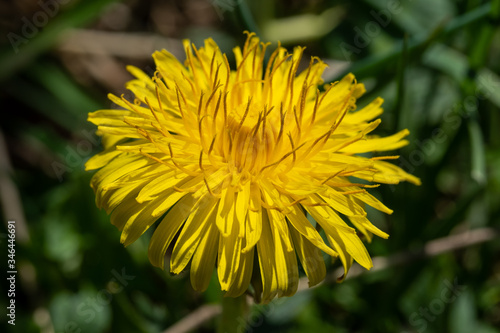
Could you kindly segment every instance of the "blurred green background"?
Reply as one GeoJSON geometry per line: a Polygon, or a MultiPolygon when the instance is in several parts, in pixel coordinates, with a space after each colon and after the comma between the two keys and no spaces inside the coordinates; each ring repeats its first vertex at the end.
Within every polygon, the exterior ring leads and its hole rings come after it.
{"type": "MultiPolygon", "coordinates": [[[[119,244],[119,234],[104,212],[97,210],[89,183],[92,174],[83,171],[85,161],[101,149],[94,127],[86,121],[87,112],[114,107],[106,97],[108,92],[128,95],[123,84],[131,78],[124,66],[131,63],[152,75],[154,68],[151,53],[164,47],[183,60],[181,40],[188,37],[198,45],[207,37],[213,37],[226,53],[245,40],[242,30],[252,30],[275,46],[278,39],[289,49],[296,45],[307,46],[306,54],[318,56],[330,65],[324,81],[334,81],[351,70],[369,91],[357,104],[362,106],[377,96],[385,98],[383,121],[378,133],[384,135],[408,127],[412,144],[400,151],[401,160],[394,162],[422,179],[423,185],[382,186],[371,191],[396,212],[391,217],[369,210],[371,220],[392,236],[387,240],[376,239],[366,247],[376,259],[373,271],[356,273],[340,285],[333,282],[339,263],[329,264],[330,279],[324,285],[263,306],[253,306],[248,328],[238,327],[234,332],[500,332],[500,125],[500,1],[398,0],[329,1],[325,0],[284,1],[204,0],[174,1],[21,0],[0,2],[0,95],[2,112],[0,126],[0,187],[2,218],[0,238],[3,272],[7,272],[7,219],[15,219],[17,232],[16,255],[16,326],[7,325],[8,280],[1,279],[0,331],[57,333],[142,332],[162,332],[195,311],[196,332],[212,332],[216,325],[220,293],[215,276],[207,292],[202,294],[192,291],[187,275],[172,276],[150,265],[147,258],[148,234],[126,249],[119,244]]],[[[186,332],[178,326],[167,332],[186,332]]]]}

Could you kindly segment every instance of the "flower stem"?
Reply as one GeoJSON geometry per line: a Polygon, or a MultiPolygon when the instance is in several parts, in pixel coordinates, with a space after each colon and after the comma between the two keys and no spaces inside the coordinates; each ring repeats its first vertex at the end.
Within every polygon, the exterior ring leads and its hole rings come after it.
{"type": "Polygon", "coordinates": [[[247,318],[249,307],[246,300],[246,293],[240,296],[235,298],[231,297],[222,297],[222,312],[219,323],[217,333],[227,333],[244,331],[247,323],[247,318]]]}

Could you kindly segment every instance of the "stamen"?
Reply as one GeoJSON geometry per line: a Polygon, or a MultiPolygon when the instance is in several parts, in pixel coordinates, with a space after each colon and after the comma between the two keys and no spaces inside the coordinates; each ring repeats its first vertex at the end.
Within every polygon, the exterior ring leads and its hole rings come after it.
{"type": "MultiPolygon", "coordinates": [[[[251,52],[257,47],[258,47],[258,43],[257,43],[249,50],[245,50],[246,47],[247,49],[247,44],[245,44],[245,47],[243,51],[243,56],[242,60],[238,66],[237,67],[235,78],[235,82],[238,82],[238,79],[240,75],[242,69],[246,60],[247,60],[250,53],[251,52]]],[[[249,41],[247,38],[247,42],[249,41]]]]}
{"type": "Polygon", "coordinates": [[[140,115],[145,116],[146,116],[146,114],[136,109],[136,107],[137,105],[130,103],[124,96],[124,94],[122,94],[121,97],[122,100],[135,112],[140,115]]]}
{"type": "Polygon", "coordinates": [[[216,166],[218,164],[217,162],[211,154],[214,147],[215,142],[216,140],[217,134],[216,132],[211,142],[207,155],[209,160],[212,165],[212,166],[216,166]]]}
{"type": "MultiPolygon", "coordinates": [[[[252,76],[257,77],[258,77],[256,73],[255,67],[256,57],[258,52],[256,51],[260,49],[257,46],[256,48],[253,52],[252,67],[252,76]]],[[[256,45],[258,45],[257,43],[256,45]]]]}
{"type": "Polygon", "coordinates": [[[177,99],[179,110],[179,111],[181,114],[182,118],[186,118],[185,117],[181,104],[179,96],[180,91],[177,84],[176,85],[176,91],[177,99]]]}
{"type": "Polygon", "coordinates": [[[226,77],[225,86],[224,88],[226,93],[228,92],[228,88],[230,81],[230,75],[231,71],[230,66],[226,55],[225,53],[223,54],[224,64],[226,68],[226,77]]]}
{"type": "Polygon", "coordinates": [[[367,191],[363,189],[359,190],[351,191],[341,192],[337,192],[344,195],[348,195],[362,193],[367,193],[367,191]]]}
{"type": "Polygon", "coordinates": [[[258,120],[256,125],[255,125],[253,130],[252,133],[252,137],[256,137],[256,136],[258,132],[258,130],[262,121],[262,114],[264,113],[260,112],[259,113],[258,120]]]}
{"type": "Polygon", "coordinates": [[[271,209],[276,210],[280,212],[283,212],[283,209],[277,206],[271,205],[270,205],[264,201],[260,197],[260,202],[261,206],[267,209],[271,209]]]}
{"type": "Polygon", "coordinates": [[[273,63],[279,52],[281,48],[281,42],[278,41],[278,43],[277,47],[270,56],[269,60],[267,64],[264,79],[267,81],[268,78],[272,68],[274,69],[273,63]]]}
{"type": "Polygon", "coordinates": [[[198,108],[198,117],[200,117],[201,113],[203,100],[204,94],[204,92],[201,92],[200,97],[198,108]]]}
{"type": "Polygon", "coordinates": [[[280,128],[278,136],[276,140],[277,144],[279,143],[283,133],[284,129],[284,122],[286,113],[287,112],[283,113],[283,102],[281,102],[280,105],[280,128]]]}
{"type": "Polygon", "coordinates": [[[287,59],[291,57],[291,56],[292,55],[288,54],[282,59],[281,59],[277,65],[273,65],[272,71],[267,79],[265,79],[264,88],[265,92],[269,91],[269,95],[267,98],[262,100],[269,102],[267,103],[272,103],[273,97],[272,81],[274,76],[274,75],[278,69],[287,59]]]}
{"type": "MultiPolygon", "coordinates": [[[[351,183],[340,183],[328,182],[328,184],[327,185],[331,187],[355,187],[353,186],[368,188],[376,188],[380,186],[380,184],[375,184],[371,185],[367,184],[351,183]]],[[[321,183],[324,184],[324,183],[325,182],[321,183]]]]}
{"type": "Polygon", "coordinates": [[[218,86],[219,84],[218,77],[220,68],[222,64],[223,63],[218,63],[217,69],[215,75],[215,79],[214,77],[212,89],[216,89],[215,88],[216,82],[218,86]]]}
{"type": "Polygon", "coordinates": [[[181,166],[174,160],[173,149],[172,151],[171,143],[168,143],[168,146],[171,158],[172,163],[179,169],[187,174],[191,176],[197,176],[201,173],[198,172],[195,172],[181,166]]]}
{"type": "Polygon", "coordinates": [[[233,156],[232,152],[233,153],[232,149],[233,147],[233,141],[231,133],[229,129],[227,129],[226,133],[228,134],[229,142],[228,154],[229,156],[227,157],[231,158],[233,156]]]}
{"type": "Polygon", "coordinates": [[[151,126],[155,128],[157,130],[164,136],[168,138],[173,138],[173,137],[168,131],[164,131],[164,129],[163,129],[157,125],[152,122],[151,121],[151,126]]]}
{"type": "Polygon", "coordinates": [[[200,79],[197,74],[198,74],[193,62],[192,55],[192,50],[188,43],[186,43],[185,46],[185,51],[187,59],[188,64],[191,69],[191,72],[193,76],[194,82],[198,88],[199,89],[198,81],[199,82],[201,82],[200,79]]]}
{"type": "Polygon", "coordinates": [[[296,160],[296,155],[293,139],[291,135],[291,133],[289,133],[287,134],[292,148],[293,157],[293,161],[292,164],[294,164],[296,160]]]}
{"type": "Polygon", "coordinates": [[[295,205],[306,199],[305,197],[298,199],[290,203],[282,203],[286,206],[290,207],[295,205]]]}
{"type": "Polygon", "coordinates": [[[214,133],[216,133],[217,115],[219,110],[219,108],[222,95],[220,91],[219,93],[219,96],[216,104],[213,116],[212,131],[214,133]]]}
{"type": "Polygon", "coordinates": [[[224,128],[227,128],[227,97],[229,92],[226,92],[224,96],[223,105],[224,103],[224,128]]]}
{"type": "Polygon", "coordinates": [[[246,118],[249,111],[250,106],[252,99],[252,97],[249,97],[246,108],[245,112],[239,124],[239,126],[238,131],[241,128],[246,118]]]}
{"type": "Polygon", "coordinates": [[[305,101],[308,89],[312,86],[313,86],[313,84],[309,85],[307,84],[311,71],[314,61],[314,57],[311,57],[310,63],[307,70],[305,79],[304,80],[300,96],[300,110],[299,108],[300,119],[302,122],[303,113],[305,106],[305,101]]]}
{"type": "Polygon", "coordinates": [[[329,180],[334,178],[347,169],[347,167],[345,168],[340,170],[334,174],[330,176],[321,183],[322,185],[329,181],[329,180]]]}
{"type": "Polygon", "coordinates": [[[303,143],[292,151],[291,151],[287,153],[281,158],[278,161],[265,166],[258,172],[261,173],[262,173],[263,170],[270,167],[275,166],[276,166],[284,160],[289,156],[293,154],[298,150],[304,146],[305,144],[305,142],[303,143]]]}
{"type": "MultiPolygon", "coordinates": [[[[187,81],[191,88],[192,92],[193,95],[197,95],[197,90],[195,88],[191,79],[186,77],[184,73],[185,72],[181,72],[183,79],[187,81]]],[[[176,81],[174,79],[174,81],[176,85],[177,86],[178,86],[176,81]]],[[[184,100],[185,102],[185,97],[184,100]]]]}
{"type": "MultiPolygon", "coordinates": [[[[210,80],[212,79],[213,69],[215,61],[216,54],[216,50],[214,50],[211,61],[210,68],[210,80]]],[[[211,81],[215,83],[217,81],[215,80],[211,81]]]]}
{"type": "Polygon", "coordinates": [[[205,118],[209,117],[213,117],[210,115],[206,114],[202,116],[198,123],[198,128],[199,132],[200,142],[204,149],[205,147],[206,149],[206,143],[204,139],[205,135],[203,134],[208,134],[204,132],[206,131],[202,131],[202,122],[205,118]]]}
{"type": "Polygon", "coordinates": [[[260,43],[262,48],[261,51],[261,55],[259,61],[259,66],[257,70],[259,73],[260,71],[260,76],[262,76],[263,67],[266,51],[268,46],[272,44],[269,42],[266,43],[262,42],[260,43]]]}
{"type": "Polygon", "coordinates": [[[356,84],[356,80],[353,81],[355,81],[354,86],[355,87],[350,90],[350,92],[347,99],[346,97],[341,109],[343,110],[340,117],[340,120],[338,116],[333,126],[332,127],[332,133],[336,130],[342,121],[349,110],[349,109],[347,106],[347,105],[350,100],[355,88],[356,84]]]}
{"type": "Polygon", "coordinates": [[[191,187],[183,189],[184,188],[180,188],[174,185],[172,188],[176,191],[179,192],[195,192],[200,189],[200,185],[198,184],[191,187]]]}
{"type": "Polygon", "coordinates": [[[215,133],[215,134],[210,145],[210,147],[208,151],[208,155],[210,155],[214,147],[214,145],[217,135],[217,133],[215,133]]]}
{"type": "Polygon", "coordinates": [[[319,89],[317,89],[316,94],[315,103],[311,120],[310,125],[311,127],[315,122],[315,120],[318,108],[319,95],[320,93],[319,89]]]}
{"type": "Polygon", "coordinates": [[[175,170],[175,167],[172,165],[160,159],[142,151],[142,148],[139,149],[139,154],[140,154],[153,160],[159,163],[167,166],[175,170]]]}
{"type": "Polygon", "coordinates": [[[244,45],[243,52],[248,52],[248,47],[250,43],[252,37],[256,35],[254,32],[250,32],[246,30],[244,32],[247,36],[247,38],[244,45]]]}
{"type": "Polygon", "coordinates": [[[396,156],[383,156],[373,157],[369,159],[376,161],[374,160],[392,160],[399,159],[400,156],[398,155],[394,155],[396,156]]]}
{"type": "MultiPolygon", "coordinates": [[[[146,103],[150,109],[159,126],[151,122],[151,126],[157,129],[162,135],[166,137],[171,138],[173,137],[165,127],[164,128],[163,122],[161,122],[156,113],[158,112],[152,107],[152,106],[149,102],[147,97],[145,97],[145,101],[146,103]]],[[[164,115],[165,111],[161,108],[161,101],[159,105],[161,112],[162,110],[164,115]]],[[[158,89],[156,86],[156,90],[158,94],[158,89]]]]}
{"type": "Polygon", "coordinates": [[[274,108],[274,106],[273,106],[266,112],[265,110],[267,109],[267,105],[265,105],[264,110],[263,116],[262,133],[261,141],[264,143],[265,143],[265,139],[266,123],[267,117],[274,108]]]}
{"type": "Polygon", "coordinates": [[[199,164],[200,170],[205,171],[202,165],[203,154],[203,150],[200,151],[199,160],[199,164]]]}
{"type": "Polygon", "coordinates": [[[209,191],[210,195],[211,195],[216,198],[221,198],[221,194],[217,194],[213,192],[209,186],[206,178],[204,178],[204,182],[208,191],[209,191]]]}
{"type": "Polygon", "coordinates": [[[297,115],[296,106],[293,106],[293,108],[294,118],[297,126],[298,136],[300,139],[301,135],[301,125],[297,115]]]}
{"type": "Polygon", "coordinates": [[[211,94],[207,100],[205,107],[205,108],[209,108],[208,107],[212,99],[216,92],[222,85],[223,84],[218,84],[213,90],[211,94]]]}
{"type": "Polygon", "coordinates": [[[346,142],[340,146],[335,148],[335,151],[333,152],[336,152],[362,139],[363,139],[364,135],[363,133],[359,133],[352,139],[346,142]]]}
{"type": "Polygon", "coordinates": [[[292,62],[292,66],[291,64],[287,85],[288,88],[289,86],[290,95],[289,104],[289,108],[292,106],[293,102],[294,89],[294,85],[293,82],[296,76],[300,62],[302,58],[303,52],[305,48],[301,47],[299,47],[299,54],[296,62],[294,63],[293,59],[292,62]]]}
{"type": "Polygon", "coordinates": [[[204,73],[207,80],[210,80],[210,76],[209,76],[207,71],[204,65],[204,61],[202,61],[202,58],[199,53],[197,48],[194,43],[192,43],[192,47],[196,55],[196,57],[198,60],[198,62],[203,72],[204,73]]]}

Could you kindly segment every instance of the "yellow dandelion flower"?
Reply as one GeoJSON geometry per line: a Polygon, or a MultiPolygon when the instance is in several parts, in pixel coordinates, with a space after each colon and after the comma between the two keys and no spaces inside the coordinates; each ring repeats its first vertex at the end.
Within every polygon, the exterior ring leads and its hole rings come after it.
{"type": "Polygon", "coordinates": [[[243,49],[235,47],[236,70],[231,70],[227,58],[211,38],[199,49],[185,40],[186,61],[184,65],[166,50],[153,53],[157,70],[152,78],[133,66],[127,68],[136,78],[125,86],[135,94],[134,102],[110,94],[109,99],[124,109],[100,110],[89,114],[89,121],[97,125],[106,150],[86,162],[86,170],[100,169],[92,178],[91,185],[95,192],[97,205],[111,215],[111,221],[121,232],[121,241],[126,247],[136,240],[161,217],[150,241],[149,258],[153,265],[163,268],[167,249],[171,246],[170,271],[177,275],[189,265],[192,286],[197,290],[206,290],[215,266],[220,284],[226,296],[239,296],[247,289],[252,279],[256,293],[265,300],[294,294],[298,284],[298,260],[302,266],[312,286],[324,279],[326,270],[321,251],[342,261],[346,275],[354,260],[367,269],[372,267],[371,259],[355,229],[371,240],[372,234],[385,238],[389,237],[366,218],[365,203],[390,215],[391,210],[367,192],[367,188],[379,186],[352,182],[350,176],[376,183],[396,184],[403,180],[419,184],[419,179],[385,161],[398,157],[390,156],[368,158],[356,154],[393,150],[406,145],[407,129],[385,138],[369,135],[380,123],[382,98],[378,98],[357,112],[355,102],[365,91],[363,84],[357,83],[352,73],[320,90],[325,63],[313,57],[305,71],[298,71],[304,48],[297,47],[291,54],[279,45],[265,64],[266,45],[250,32],[243,49]],[[308,214],[317,222],[317,227],[308,220],[308,214]],[[324,229],[325,241],[318,231],[324,229]]]}

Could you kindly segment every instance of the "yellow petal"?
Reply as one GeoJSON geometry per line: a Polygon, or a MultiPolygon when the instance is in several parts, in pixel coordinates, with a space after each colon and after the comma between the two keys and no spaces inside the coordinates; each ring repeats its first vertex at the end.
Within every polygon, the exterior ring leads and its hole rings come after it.
{"type": "Polygon", "coordinates": [[[358,141],[351,144],[340,150],[342,152],[349,154],[370,152],[394,150],[405,146],[410,142],[401,139],[409,135],[409,131],[406,129],[387,137],[381,138],[368,138],[365,140],[358,141]]]}
{"type": "Polygon", "coordinates": [[[191,207],[195,203],[195,199],[192,196],[188,195],[182,198],[167,214],[163,219],[154,233],[151,239],[149,246],[148,256],[152,264],[163,269],[164,267],[164,259],[165,253],[170,243],[184,222],[191,211],[191,207]]]}
{"type": "Polygon", "coordinates": [[[384,212],[388,214],[392,214],[393,210],[390,209],[372,195],[367,192],[363,193],[358,193],[352,194],[352,196],[378,210],[384,212]]]}
{"type": "Polygon", "coordinates": [[[383,113],[381,106],[384,100],[378,97],[366,106],[360,110],[355,112],[348,113],[345,118],[343,122],[340,126],[343,126],[344,122],[347,123],[355,123],[353,124],[369,121],[375,118],[383,113]]]}
{"type": "Polygon", "coordinates": [[[287,296],[292,296],[296,292],[298,285],[298,268],[295,251],[291,251],[287,251],[285,244],[292,242],[289,238],[286,242],[284,238],[289,236],[289,234],[285,235],[281,234],[275,229],[273,233],[273,237],[275,246],[275,257],[276,273],[278,292],[278,297],[287,296]]]}
{"type": "Polygon", "coordinates": [[[173,187],[175,185],[183,185],[182,179],[176,178],[175,175],[178,172],[175,170],[169,170],[164,173],[160,174],[159,177],[156,177],[145,186],[141,190],[136,199],[139,203],[152,200],[162,192],[173,187]]]}
{"type": "Polygon", "coordinates": [[[128,181],[126,185],[121,186],[113,190],[110,190],[103,195],[100,202],[97,205],[97,206],[105,209],[107,214],[109,214],[119,205],[123,202],[131,200],[131,204],[135,205],[136,203],[135,197],[136,197],[140,190],[140,188],[150,180],[149,178],[145,178],[134,181],[128,181]]]}
{"type": "Polygon", "coordinates": [[[98,169],[103,167],[116,157],[122,154],[122,152],[120,151],[115,150],[115,146],[110,148],[100,153],[95,155],[88,160],[85,164],[85,169],[86,171],[98,169]]]}
{"type": "Polygon", "coordinates": [[[152,163],[152,162],[145,159],[140,156],[125,154],[118,159],[112,160],[107,166],[96,172],[92,178],[91,183],[91,187],[95,189],[105,186],[110,183],[130,172],[134,170],[139,169],[152,163]]]}
{"type": "MultiPolygon", "coordinates": [[[[351,256],[355,260],[362,266],[368,269],[372,267],[371,259],[365,247],[357,235],[355,230],[347,225],[331,208],[322,206],[306,206],[305,208],[311,215],[321,226],[324,230],[330,242],[338,254],[344,266],[346,275],[351,265],[351,256]]],[[[319,202],[318,198],[313,198],[314,201],[319,202]]]]}
{"type": "Polygon", "coordinates": [[[123,120],[125,116],[130,116],[133,112],[126,110],[100,110],[88,114],[87,120],[92,123],[99,126],[109,126],[126,127],[127,125],[123,120]]]}
{"type": "Polygon", "coordinates": [[[243,237],[245,230],[244,225],[247,215],[250,198],[251,182],[247,182],[243,187],[243,189],[237,193],[237,196],[235,210],[237,219],[240,225],[240,237],[243,237]]]}
{"type": "Polygon", "coordinates": [[[379,229],[369,221],[366,217],[354,216],[353,217],[349,217],[350,220],[358,229],[363,228],[369,232],[378,236],[382,238],[386,239],[390,236],[388,234],[379,229]]]}
{"type": "Polygon", "coordinates": [[[152,211],[156,208],[154,204],[139,204],[134,207],[139,207],[140,209],[131,214],[126,222],[121,235],[120,242],[127,246],[136,241],[158,218],[152,215],[152,211]]]}
{"type": "Polygon", "coordinates": [[[325,277],[326,273],[326,269],[323,257],[319,248],[308,239],[292,228],[291,233],[296,251],[302,266],[308,278],[309,282],[309,287],[316,285],[322,281],[325,277]]]}
{"type": "Polygon", "coordinates": [[[220,231],[222,236],[225,237],[232,235],[233,226],[235,219],[235,204],[234,206],[235,198],[234,200],[235,195],[234,190],[231,188],[222,189],[220,202],[218,208],[216,224],[220,231]]]}
{"type": "Polygon", "coordinates": [[[200,243],[193,256],[191,263],[190,278],[193,288],[198,291],[205,291],[209,284],[214,270],[218,247],[219,232],[215,224],[215,220],[208,223],[208,228],[205,233],[201,235],[200,243]]]}
{"type": "Polygon", "coordinates": [[[295,230],[305,237],[310,242],[315,246],[331,256],[337,256],[337,253],[325,244],[323,240],[315,228],[311,224],[302,211],[297,205],[293,205],[295,206],[290,207],[290,211],[286,213],[286,216],[290,222],[293,227],[289,230],[294,231],[295,230]]]}
{"type": "Polygon", "coordinates": [[[168,189],[160,196],[166,198],[158,204],[156,208],[153,212],[153,216],[160,216],[173,206],[178,200],[185,196],[189,192],[185,191],[180,191],[176,189],[181,190],[191,188],[195,186],[202,186],[203,179],[202,175],[197,177],[186,177],[177,188],[168,189]]]}
{"type": "Polygon", "coordinates": [[[374,166],[377,169],[382,173],[388,175],[395,177],[400,181],[407,181],[412,183],[416,185],[420,185],[421,183],[420,179],[410,174],[409,174],[399,167],[393,164],[383,161],[375,161],[374,166]]]}
{"type": "Polygon", "coordinates": [[[217,270],[220,284],[223,291],[227,291],[232,283],[236,280],[236,276],[240,269],[242,242],[242,238],[238,237],[238,224],[233,226],[233,232],[224,237],[221,232],[219,238],[218,261],[217,270]]]}
{"type": "Polygon", "coordinates": [[[256,185],[251,185],[249,208],[247,215],[245,239],[246,239],[246,246],[242,250],[243,253],[247,252],[256,245],[261,236],[262,230],[263,221],[262,217],[261,198],[260,188],[256,185]]]}
{"type": "Polygon", "coordinates": [[[262,189],[262,194],[264,199],[269,206],[275,207],[275,208],[267,210],[271,228],[271,230],[275,231],[283,236],[283,240],[286,247],[286,251],[290,252],[294,250],[290,239],[288,227],[284,214],[279,211],[278,209],[284,210],[284,206],[282,202],[279,197],[279,193],[273,185],[268,182],[263,180],[261,183],[262,189]]]}
{"type": "Polygon", "coordinates": [[[130,216],[134,215],[141,211],[142,207],[136,204],[134,197],[129,197],[119,202],[118,206],[113,211],[111,214],[111,223],[118,228],[118,230],[122,231],[124,227],[130,216]]]}
{"type": "Polygon", "coordinates": [[[237,297],[243,294],[248,288],[252,275],[254,259],[254,248],[250,248],[252,249],[246,253],[242,253],[239,266],[236,275],[224,296],[227,297],[237,297]]]}
{"type": "Polygon", "coordinates": [[[257,243],[257,247],[260,271],[261,275],[263,291],[262,299],[265,301],[271,300],[277,294],[277,285],[275,261],[275,246],[272,235],[269,222],[266,211],[263,211],[262,218],[262,232],[260,240],[257,243]]]}
{"type": "Polygon", "coordinates": [[[200,198],[196,210],[191,213],[186,221],[174,247],[170,264],[170,269],[172,273],[177,274],[181,272],[188,263],[201,240],[201,236],[206,232],[209,226],[215,223],[215,215],[214,210],[218,201],[209,195],[203,196],[205,197],[200,198]]]}
{"type": "Polygon", "coordinates": [[[360,215],[364,215],[365,213],[363,209],[348,195],[344,195],[330,187],[328,187],[323,193],[319,193],[319,195],[330,207],[339,212],[347,216],[360,215]]]}

